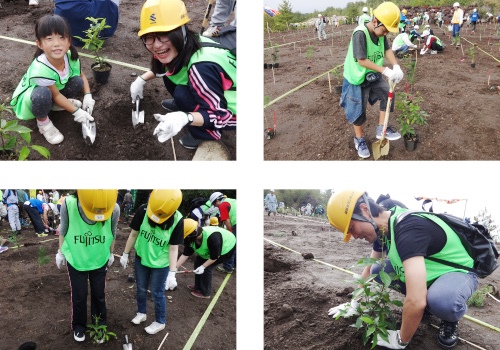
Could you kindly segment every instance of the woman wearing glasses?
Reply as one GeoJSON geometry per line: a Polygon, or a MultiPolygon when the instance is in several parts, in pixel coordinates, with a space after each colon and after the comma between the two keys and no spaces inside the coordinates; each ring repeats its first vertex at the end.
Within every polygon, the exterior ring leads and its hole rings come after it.
{"type": "Polygon", "coordinates": [[[144,84],[148,81],[157,77],[162,77],[166,88],[173,99],[161,101],[168,114],[155,114],[155,119],[160,122],[154,131],[161,143],[178,134],[186,124],[189,131],[180,138],[180,142],[185,148],[196,149],[202,140],[220,140],[222,130],[234,130],[236,126],[236,57],[228,50],[212,40],[198,35],[188,29],[187,24],[190,20],[184,3],[180,0],[147,0],[141,11],[139,35],[146,48],[152,54],[151,69],[137,78],[130,86],[133,103],[138,98],[143,98],[144,84]]]}

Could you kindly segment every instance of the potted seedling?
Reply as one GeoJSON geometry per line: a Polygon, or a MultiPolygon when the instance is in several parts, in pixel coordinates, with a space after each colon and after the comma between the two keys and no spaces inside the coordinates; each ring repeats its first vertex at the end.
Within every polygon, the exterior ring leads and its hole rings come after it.
{"type": "Polygon", "coordinates": [[[308,61],[307,68],[307,70],[311,70],[311,62],[313,54],[313,47],[310,45],[309,45],[306,53],[306,57],[308,61]]]}
{"type": "Polygon", "coordinates": [[[469,50],[468,55],[469,53],[469,57],[471,60],[471,67],[474,68],[475,68],[475,50],[474,45],[470,47],[469,50]]]}
{"type": "Polygon", "coordinates": [[[334,78],[335,83],[336,83],[334,88],[336,93],[339,94],[343,93],[342,92],[342,84],[343,72],[343,68],[340,66],[336,66],[332,71],[334,78]]]}
{"type": "Polygon", "coordinates": [[[279,55],[279,49],[277,44],[276,43],[273,47],[272,57],[273,59],[273,63],[272,67],[274,68],[278,68],[279,66],[279,61],[278,63],[279,55]]]}
{"type": "Polygon", "coordinates": [[[84,43],[83,48],[94,52],[94,62],[91,66],[95,82],[99,84],[106,84],[109,78],[112,66],[107,61],[107,57],[98,55],[100,50],[101,50],[104,43],[104,39],[100,35],[103,30],[111,27],[105,23],[107,22],[105,18],[100,18],[86,17],[91,23],[89,28],[84,31],[87,37],[74,36],[84,43]]]}
{"type": "Polygon", "coordinates": [[[403,92],[398,95],[398,99],[396,99],[396,110],[399,111],[397,119],[401,126],[400,131],[403,137],[406,150],[415,150],[416,147],[419,140],[419,136],[414,127],[416,125],[427,125],[427,119],[429,115],[420,107],[424,99],[420,96],[412,97],[407,93],[403,92]]]}
{"type": "MultiPolygon", "coordinates": [[[[0,121],[0,160],[23,160],[27,159],[32,149],[36,151],[46,158],[50,158],[50,152],[44,147],[36,145],[30,145],[31,139],[31,134],[32,130],[24,126],[18,124],[18,119],[8,120],[1,118],[0,121]],[[19,136],[25,141],[26,145],[23,145],[19,151],[20,143],[19,136]]],[[[13,115],[12,108],[5,103],[0,103],[0,116],[8,113],[13,115]]]]}

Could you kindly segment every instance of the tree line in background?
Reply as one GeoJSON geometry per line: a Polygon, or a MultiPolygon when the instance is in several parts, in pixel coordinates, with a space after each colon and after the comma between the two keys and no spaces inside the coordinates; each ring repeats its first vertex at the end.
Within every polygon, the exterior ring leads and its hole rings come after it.
{"type": "MultiPolygon", "coordinates": [[[[264,14],[264,30],[267,31],[268,25],[270,30],[275,31],[283,31],[296,28],[288,26],[293,23],[300,23],[305,22],[313,18],[316,19],[319,12],[326,17],[331,17],[334,15],[347,17],[347,23],[351,23],[355,21],[356,17],[362,14],[362,7],[375,8],[384,0],[370,0],[353,2],[349,2],[345,8],[337,8],[330,6],[323,10],[316,10],[311,13],[304,13],[294,12],[291,4],[289,0],[284,0],[278,7],[279,15],[272,17],[264,14]]],[[[394,1],[398,6],[407,8],[418,7],[451,7],[455,0],[401,0],[399,1],[394,1]]],[[[497,0],[464,0],[459,2],[462,7],[473,6],[477,7],[480,15],[490,11],[495,14],[500,8],[500,2],[497,0]]],[[[344,24],[341,20],[340,24],[344,24]]]]}
{"type": "MultiPolygon", "coordinates": [[[[284,202],[286,207],[292,207],[298,210],[301,207],[307,205],[308,202],[314,207],[321,205],[325,210],[329,199],[333,193],[333,190],[305,189],[299,189],[297,190],[275,190],[275,194],[278,202],[284,202]]],[[[265,190],[264,197],[269,191],[270,190],[265,190]]]]}

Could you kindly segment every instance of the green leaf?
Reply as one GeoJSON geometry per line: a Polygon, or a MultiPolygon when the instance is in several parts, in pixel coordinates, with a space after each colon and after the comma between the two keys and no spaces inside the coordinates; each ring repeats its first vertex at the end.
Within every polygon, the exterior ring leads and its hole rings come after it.
{"type": "Polygon", "coordinates": [[[47,159],[50,157],[50,151],[46,148],[42,146],[36,145],[32,145],[31,148],[38,152],[41,155],[47,159]]]}
{"type": "Polygon", "coordinates": [[[24,139],[27,144],[29,144],[31,141],[31,130],[30,132],[22,133],[20,133],[20,136],[24,139]]]}
{"type": "Polygon", "coordinates": [[[5,126],[7,122],[6,120],[2,119],[0,121],[0,127],[2,130],[5,126]]]}
{"type": "Polygon", "coordinates": [[[23,146],[20,152],[19,156],[19,160],[26,160],[30,153],[30,149],[26,146],[23,146]]]}
{"type": "Polygon", "coordinates": [[[366,316],[362,316],[358,318],[360,319],[364,322],[368,324],[372,324],[374,323],[371,317],[366,316]]]}
{"type": "Polygon", "coordinates": [[[11,136],[7,141],[4,148],[6,150],[11,150],[15,147],[16,143],[16,139],[15,136],[11,136]]]}
{"type": "Polygon", "coordinates": [[[391,277],[384,271],[382,269],[379,274],[380,276],[380,278],[385,288],[388,288],[392,281],[391,277]]]}
{"type": "Polygon", "coordinates": [[[399,300],[392,300],[391,303],[396,306],[401,307],[403,306],[403,303],[399,300]]]}

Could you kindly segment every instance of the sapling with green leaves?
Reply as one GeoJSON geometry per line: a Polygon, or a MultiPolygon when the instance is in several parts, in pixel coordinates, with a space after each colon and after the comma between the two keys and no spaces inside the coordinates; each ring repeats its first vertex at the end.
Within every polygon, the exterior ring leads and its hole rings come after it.
{"type": "Polygon", "coordinates": [[[273,62],[274,64],[278,63],[279,55],[279,48],[277,44],[273,45],[273,53],[272,51],[273,62]]]}
{"type": "Polygon", "coordinates": [[[311,62],[313,54],[313,46],[309,45],[306,53],[306,57],[308,61],[308,65],[307,68],[308,70],[311,69],[311,62]]]}
{"type": "Polygon", "coordinates": [[[471,60],[471,64],[475,64],[475,49],[474,45],[470,47],[468,53],[469,57],[471,60]]]}
{"type": "Polygon", "coordinates": [[[105,40],[101,38],[101,32],[105,29],[112,27],[106,24],[106,18],[102,18],[86,17],[86,20],[90,21],[91,23],[88,29],[84,31],[87,37],[74,36],[84,43],[83,48],[94,52],[95,57],[94,58],[95,66],[92,68],[97,71],[99,66],[103,71],[108,69],[106,62],[107,57],[103,56],[99,56],[99,51],[101,50],[105,40]]]}
{"type": "Polygon", "coordinates": [[[38,254],[38,263],[39,267],[40,267],[50,262],[50,258],[51,257],[47,256],[47,251],[45,247],[39,247],[38,254]]]}
{"type": "Polygon", "coordinates": [[[416,136],[415,125],[427,125],[427,119],[429,116],[421,107],[421,103],[424,101],[422,96],[418,95],[414,97],[407,93],[402,92],[397,94],[398,98],[396,100],[396,109],[398,112],[397,119],[401,126],[400,129],[401,134],[406,140],[415,139],[416,136]]]}
{"type": "Polygon", "coordinates": [[[351,326],[363,330],[362,337],[364,346],[372,339],[371,350],[377,345],[379,337],[388,342],[388,330],[396,330],[396,323],[391,306],[402,307],[403,303],[399,300],[393,300],[390,295],[389,288],[392,282],[398,280],[399,276],[394,273],[389,274],[384,271],[384,267],[386,263],[384,259],[365,258],[360,260],[357,264],[363,267],[372,265],[376,263],[381,265],[379,276],[382,283],[377,282],[375,279],[378,275],[373,274],[364,279],[361,275],[354,275],[354,281],[359,287],[353,291],[349,308],[338,308],[339,313],[334,314],[335,319],[357,316],[355,323],[351,326]]]}
{"type": "Polygon", "coordinates": [[[98,315],[92,318],[94,318],[94,323],[88,324],[87,325],[87,331],[85,332],[88,332],[91,339],[94,344],[99,344],[107,342],[111,336],[117,338],[116,334],[113,332],[107,330],[107,326],[105,325],[100,325],[99,322],[101,319],[98,315]]]}

